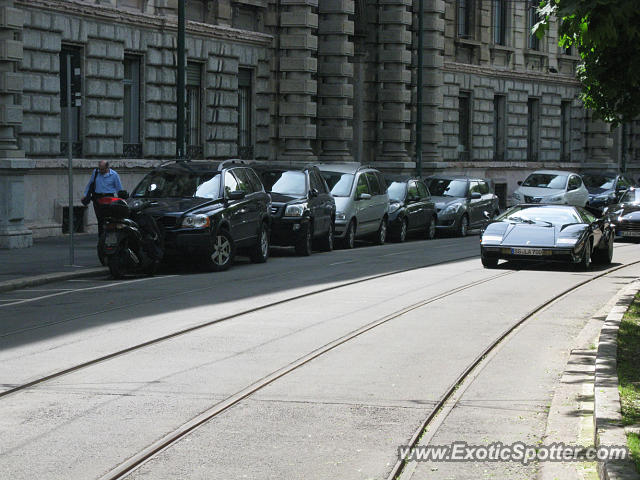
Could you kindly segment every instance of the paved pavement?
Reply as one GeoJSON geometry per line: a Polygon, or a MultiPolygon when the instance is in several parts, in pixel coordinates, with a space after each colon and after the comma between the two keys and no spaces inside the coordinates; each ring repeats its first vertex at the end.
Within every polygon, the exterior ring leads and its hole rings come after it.
{"type": "Polygon", "coordinates": [[[0,291],[12,289],[17,285],[17,280],[24,280],[31,277],[37,277],[41,280],[48,280],[52,278],[58,278],[65,274],[73,274],[78,275],[95,273],[95,270],[99,268],[103,270],[97,257],[96,249],[97,239],[97,234],[76,234],[74,238],[75,264],[70,266],[69,241],[69,236],[51,237],[34,240],[34,247],[23,249],[0,249],[0,291]]]}

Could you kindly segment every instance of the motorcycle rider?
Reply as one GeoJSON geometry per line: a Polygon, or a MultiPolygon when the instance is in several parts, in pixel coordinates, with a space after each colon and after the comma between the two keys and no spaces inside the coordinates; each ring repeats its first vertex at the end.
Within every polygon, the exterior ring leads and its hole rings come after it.
{"type": "Polygon", "coordinates": [[[109,163],[102,159],[98,164],[98,168],[94,170],[86,187],[81,201],[85,206],[92,201],[97,222],[99,238],[98,243],[98,255],[100,260],[103,265],[105,264],[102,253],[101,244],[103,240],[104,214],[102,209],[97,200],[100,198],[110,196],[116,196],[119,191],[123,190],[120,178],[117,172],[109,167],[109,163]]]}

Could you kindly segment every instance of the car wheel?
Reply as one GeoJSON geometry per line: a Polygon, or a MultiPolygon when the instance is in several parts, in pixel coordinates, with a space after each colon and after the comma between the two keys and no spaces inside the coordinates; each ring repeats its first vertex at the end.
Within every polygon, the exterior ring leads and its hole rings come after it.
{"type": "Polygon", "coordinates": [[[492,269],[497,267],[498,263],[498,258],[491,257],[487,257],[483,255],[481,255],[481,261],[482,265],[486,268],[492,269]]]}
{"type": "Polygon", "coordinates": [[[313,234],[312,230],[311,223],[308,223],[305,228],[303,234],[297,241],[295,247],[295,251],[297,255],[302,256],[308,256],[312,254],[312,240],[313,234]]]}
{"type": "Polygon", "coordinates": [[[376,234],[375,243],[379,245],[383,245],[385,243],[387,234],[387,217],[384,217],[381,221],[379,228],[376,234]]]}
{"type": "Polygon", "coordinates": [[[436,235],[436,221],[437,223],[436,217],[432,216],[429,222],[425,231],[425,239],[430,240],[434,239],[436,235]]]}
{"type": "Polygon", "coordinates": [[[467,214],[464,214],[461,218],[458,227],[457,231],[457,235],[460,237],[464,237],[466,236],[468,231],[469,221],[467,214]]]}
{"type": "Polygon", "coordinates": [[[408,230],[408,223],[406,218],[403,218],[395,236],[395,238],[398,242],[402,243],[406,241],[407,234],[408,230]]]}
{"type": "Polygon", "coordinates": [[[349,249],[353,249],[355,246],[355,240],[356,228],[355,221],[352,219],[347,228],[344,239],[342,240],[342,244],[343,248],[349,249]]]}
{"type": "Polygon", "coordinates": [[[327,234],[320,240],[319,244],[320,250],[325,251],[332,251],[334,247],[334,235],[333,222],[331,222],[328,229],[327,234]]]}
{"type": "Polygon", "coordinates": [[[597,250],[594,254],[594,261],[603,265],[607,265],[611,264],[613,258],[614,242],[613,233],[610,233],[609,238],[607,242],[606,248],[597,250]]]}
{"type": "Polygon", "coordinates": [[[206,258],[206,265],[210,271],[218,272],[227,270],[231,265],[233,261],[235,253],[235,246],[232,238],[230,234],[227,230],[221,229],[215,235],[209,252],[206,258]]]}
{"type": "Polygon", "coordinates": [[[591,266],[591,240],[587,240],[579,266],[580,270],[584,271],[588,271],[591,266]]]}
{"type": "Polygon", "coordinates": [[[254,263],[264,263],[267,261],[269,253],[269,232],[268,227],[264,221],[260,227],[260,231],[259,231],[256,245],[252,249],[250,253],[250,260],[254,263]]]}

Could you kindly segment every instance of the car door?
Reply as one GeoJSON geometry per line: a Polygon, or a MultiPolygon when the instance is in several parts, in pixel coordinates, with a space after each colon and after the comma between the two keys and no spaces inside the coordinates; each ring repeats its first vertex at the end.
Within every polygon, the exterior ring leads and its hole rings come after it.
{"type": "Polygon", "coordinates": [[[571,175],[568,180],[567,186],[566,199],[566,203],[571,205],[584,206],[584,202],[582,202],[582,195],[580,189],[582,182],[580,178],[576,175],[571,175]]]}
{"type": "Polygon", "coordinates": [[[435,203],[431,199],[431,195],[428,189],[425,184],[421,181],[417,181],[417,186],[420,196],[423,207],[423,213],[424,225],[426,225],[435,214],[436,210],[435,203]]]}
{"type": "Polygon", "coordinates": [[[232,170],[226,170],[224,174],[224,194],[228,203],[227,212],[231,230],[232,237],[237,244],[247,243],[251,236],[248,219],[250,217],[248,205],[249,199],[245,198],[238,200],[233,200],[229,199],[229,193],[240,190],[240,186],[237,178],[234,174],[232,170]]]}
{"type": "Polygon", "coordinates": [[[358,225],[357,230],[358,234],[366,234],[372,232],[372,226],[375,216],[372,208],[373,200],[368,182],[364,172],[360,172],[357,174],[355,195],[354,199],[356,214],[358,225]],[[370,198],[366,199],[359,197],[363,194],[370,196],[370,198]]]}
{"type": "Polygon", "coordinates": [[[334,208],[334,203],[326,185],[320,174],[315,170],[311,169],[309,172],[310,185],[317,191],[317,195],[314,200],[315,207],[314,217],[316,218],[317,228],[315,231],[317,235],[327,232],[332,220],[331,220],[334,208]]]}
{"type": "Polygon", "coordinates": [[[475,180],[469,181],[468,203],[469,207],[468,208],[469,221],[470,225],[476,225],[481,222],[482,214],[482,194],[480,188],[480,182],[475,180]],[[481,195],[481,197],[476,199],[471,198],[474,193],[481,195]]]}
{"type": "Polygon", "coordinates": [[[236,168],[233,171],[238,181],[238,189],[245,192],[245,204],[243,208],[243,222],[246,227],[247,238],[257,238],[258,233],[262,217],[261,214],[260,196],[261,192],[257,192],[253,184],[249,169],[245,168],[236,168]]]}
{"type": "Polygon", "coordinates": [[[414,230],[420,227],[424,222],[423,205],[420,198],[420,194],[415,180],[410,180],[407,185],[406,207],[408,227],[410,230],[414,230]]]}
{"type": "Polygon", "coordinates": [[[631,188],[632,184],[627,178],[621,175],[617,179],[615,189],[616,198],[616,202],[619,202],[619,199],[627,192],[629,188],[631,188]]]}
{"type": "Polygon", "coordinates": [[[482,195],[481,208],[479,215],[479,223],[484,224],[486,220],[485,215],[486,211],[492,218],[495,207],[494,209],[494,196],[488,183],[487,181],[481,180],[479,181],[480,191],[482,195]]]}
{"type": "Polygon", "coordinates": [[[369,184],[372,197],[372,204],[371,208],[372,212],[372,221],[374,225],[373,231],[377,230],[378,227],[388,208],[387,204],[388,200],[386,194],[386,186],[381,185],[375,172],[373,171],[367,171],[366,176],[369,184]]]}

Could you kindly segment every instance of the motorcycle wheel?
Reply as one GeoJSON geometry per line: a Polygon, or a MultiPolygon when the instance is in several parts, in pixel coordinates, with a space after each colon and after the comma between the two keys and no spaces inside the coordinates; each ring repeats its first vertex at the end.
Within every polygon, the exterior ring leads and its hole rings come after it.
{"type": "Polygon", "coordinates": [[[156,260],[152,260],[143,270],[143,273],[148,276],[154,276],[156,273],[158,269],[160,262],[156,260]]]}
{"type": "Polygon", "coordinates": [[[124,253],[121,251],[116,254],[109,256],[107,261],[110,273],[113,278],[117,280],[123,278],[125,274],[124,261],[123,257],[124,253]]]}

